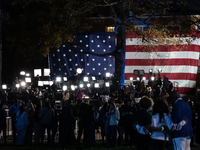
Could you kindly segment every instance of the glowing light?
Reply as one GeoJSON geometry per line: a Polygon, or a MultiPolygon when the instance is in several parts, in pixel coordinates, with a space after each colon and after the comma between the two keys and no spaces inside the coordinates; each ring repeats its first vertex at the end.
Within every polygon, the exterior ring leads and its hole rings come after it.
{"type": "Polygon", "coordinates": [[[99,88],[99,83],[95,83],[94,86],[95,88],[99,88]]]}
{"type": "Polygon", "coordinates": [[[81,68],[77,68],[77,70],[76,70],[78,74],[81,74],[82,73],[82,69],[81,68]]]}
{"type": "Polygon", "coordinates": [[[56,77],[56,81],[59,82],[61,82],[61,77],[56,77]]]}
{"type": "Polygon", "coordinates": [[[21,75],[25,75],[25,71],[21,71],[20,74],[21,75]]]}
{"type": "Polygon", "coordinates": [[[67,90],[67,86],[65,85],[63,85],[63,89],[62,87],[63,91],[65,91],[67,90]]]}
{"type": "Polygon", "coordinates": [[[7,89],[7,85],[3,84],[2,87],[2,89],[7,89]]]}

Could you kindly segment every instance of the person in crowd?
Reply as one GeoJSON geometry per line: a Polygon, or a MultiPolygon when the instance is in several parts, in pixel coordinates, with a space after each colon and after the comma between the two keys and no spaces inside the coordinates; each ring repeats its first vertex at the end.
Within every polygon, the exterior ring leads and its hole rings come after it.
{"type": "Polygon", "coordinates": [[[20,106],[19,110],[16,114],[16,124],[15,124],[17,131],[16,145],[24,145],[26,135],[26,131],[29,124],[28,115],[26,111],[25,110],[25,105],[21,105],[23,106],[20,106]]]}
{"type": "Polygon", "coordinates": [[[33,120],[35,109],[31,101],[30,100],[27,102],[27,106],[26,111],[28,115],[29,124],[27,128],[26,134],[26,138],[25,142],[27,145],[31,145],[32,143],[32,136],[34,124],[34,120],[33,120]]]}
{"type": "Polygon", "coordinates": [[[81,103],[80,106],[78,116],[78,120],[79,118],[78,123],[78,131],[77,142],[80,143],[80,140],[83,132],[84,130],[83,143],[86,144],[86,134],[87,136],[86,129],[86,114],[89,104],[85,103],[81,103]]]}
{"type": "Polygon", "coordinates": [[[47,142],[50,143],[50,136],[51,122],[54,115],[54,113],[51,107],[51,105],[48,100],[48,98],[45,103],[43,108],[41,110],[38,116],[40,120],[41,126],[41,144],[43,144],[44,139],[45,129],[47,129],[47,142]]]}
{"type": "Polygon", "coordinates": [[[57,132],[58,124],[58,115],[57,114],[54,106],[53,103],[51,103],[53,114],[52,120],[50,125],[51,127],[50,126],[52,133],[50,138],[50,142],[53,146],[55,143],[55,136],[57,132]]]}
{"type": "Polygon", "coordinates": [[[9,115],[11,118],[12,129],[13,141],[14,145],[16,142],[16,129],[15,125],[16,121],[16,114],[19,110],[20,105],[18,104],[18,100],[15,98],[12,102],[12,103],[9,108],[9,115]]]}
{"type": "Polygon", "coordinates": [[[151,112],[154,103],[153,100],[145,96],[143,96],[140,101],[139,104],[140,109],[134,114],[133,119],[134,117],[134,122],[136,125],[136,129],[134,133],[134,145],[135,145],[137,150],[148,150],[150,138],[150,132],[153,131],[157,131],[161,130],[161,127],[155,127],[151,126],[151,116],[149,112],[150,110],[151,112]],[[145,134],[140,133],[137,127],[137,125],[145,127],[146,130],[145,134]]]}
{"type": "Polygon", "coordinates": [[[107,144],[109,148],[114,148],[116,146],[117,142],[117,127],[120,117],[119,111],[117,109],[115,105],[115,103],[110,103],[109,107],[110,106],[108,113],[109,120],[109,124],[107,134],[108,134],[107,137],[108,138],[107,141],[108,143],[107,144]]]}
{"type": "Polygon", "coordinates": [[[181,120],[181,121],[178,125],[173,123],[173,122],[171,118],[169,107],[167,104],[164,100],[165,99],[161,99],[156,101],[154,106],[153,107],[152,117],[152,121],[151,125],[155,127],[162,127],[161,131],[158,131],[152,132],[151,137],[150,146],[150,150],[160,150],[164,148],[169,148],[169,142],[170,138],[169,135],[169,131],[181,130],[184,125],[186,124],[185,120],[181,120]]]}
{"type": "Polygon", "coordinates": [[[56,93],[58,88],[57,82],[54,80],[53,83],[50,88],[51,88],[52,93],[56,93]]]}
{"type": "Polygon", "coordinates": [[[6,120],[7,114],[2,104],[0,104],[0,132],[3,131],[3,141],[5,145],[6,143],[6,120]]]}
{"type": "Polygon", "coordinates": [[[106,114],[107,114],[109,109],[109,105],[108,102],[105,102],[102,107],[101,109],[100,107],[99,114],[99,124],[101,128],[101,131],[102,143],[104,146],[104,139],[106,136],[107,130],[105,124],[106,126],[106,121],[107,119],[106,114]]]}
{"type": "Polygon", "coordinates": [[[185,119],[187,123],[185,124],[181,130],[177,131],[175,131],[172,135],[172,139],[174,147],[175,150],[190,150],[191,137],[193,136],[192,121],[192,112],[190,107],[188,103],[184,102],[180,95],[178,91],[173,91],[172,96],[173,99],[171,100],[174,102],[173,106],[172,115],[172,119],[174,123],[178,123],[182,120],[185,119]]]}
{"type": "Polygon", "coordinates": [[[62,149],[64,150],[65,148],[66,141],[67,135],[69,135],[71,140],[73,141],[76,146],[76,148],[79,148],[79,146],[76,140],[74,133],[74,124],[73,126],[74,119],[73,112],[70,99],[66,100],[65,98],[62,104],[62,110],[60,114],[59,119],[60,123],[59,128],[60,137],[59,138],[61,145],[62,149]]]}
{"type": "Polygon", "coordinates": [[[7,106],[8,104],[8,94],[6,90],[3,90],[2,95],[2,104],[7,106]]]}
{"type": "Polygon", "coordinates": [[[87,148],[91,148],[94,147],[95,143],[95,128],[97,123],[98,117],[98,115],[96,111],[95,110],[95,105],[91,104],[90,104],[87,110],[86,115],[86,127],[85,129],[87,133],[86,138],[87,138],[86,141],[86,146],[87,148]]]}
{"type": "Polygon", "coordinates": [[[131,101],[132,100],[125,100],[124,103],[124,107],[123,112],[121,116],[121,120],[122,118],[125,134],[125,145],[128,146],[132,146],[133,144],[133,126],[132,128],[133,122],[133,115],[136,111],[136,108],[132,106],[131,101]],[[130,142],[129,140],[130,138],[130,142]]]}
{"type": "Polygon", "coordinates": [[[136,91],[135,90],[135,84],[134,86],[133,82],[130,82],[129,88],[130,98],[132,102],[134,100],[136,91]]]}
{"type": "Polygon", "coordinates": [[[76,95],[77,106],[79,106],[82,101],[83,94],[81,90],[79,89],[76,95]]]}
{"type": "Polygon", "coordinates": [[[35,110],[33,120],[34,118],[34,143],[35,145],[39,145],[41,140],[41,128],[39,116],[39,113],[41,109],[41,105],[35,105],[35,110]]]}
{"type": "Polygon", "coordinates": [[[169,84],[169,82],[167,81],[169,81],[168,78],[168,76],[167,78],[165,74],[163,77],[163,87],[162,91],[167,90],[168,90],[169,84]]]}

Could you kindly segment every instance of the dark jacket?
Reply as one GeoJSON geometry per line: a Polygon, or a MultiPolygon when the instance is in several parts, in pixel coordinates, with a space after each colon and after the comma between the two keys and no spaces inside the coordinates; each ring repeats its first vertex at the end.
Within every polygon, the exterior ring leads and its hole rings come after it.
{"type": "Polygon", "coordinates": [[[172,138],[185,137],[190,136],[190,138],[193,134],[192,123],[192,112],[190,106],[180,98],[178,99],[177,99],[173,106],[172,117],[172,119],[174,123],[178,123],[184,119],[186,119],[186,123],[181,130],[173,132],[172,137],[172,138]]]}

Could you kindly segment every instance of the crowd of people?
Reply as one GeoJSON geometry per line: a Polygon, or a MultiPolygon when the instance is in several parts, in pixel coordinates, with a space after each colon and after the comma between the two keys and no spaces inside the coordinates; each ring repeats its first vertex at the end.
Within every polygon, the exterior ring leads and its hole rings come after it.
{"type": "MultiPolygon", "coordinates": [[[[107,101],[100,99],[96,97],[97,101],[93,103],[89,100],[85,101],[83,98],[84,92],[79,89],[75,92],[66,90],[58,93],[55,88],[55,86],[51,86],[53,90],[45,90],[42,93],[38,87],[32,90],[22,92],[20,97],[15,95],[9,96],[9,94],[5,91],[0,94],[1,99],[0,108],[0,129],[3,130],[3,140],[6,145],[6,116],[11,116],[13,143],[17,145],[29,145],[34,144],[39,145],[44,144],[45,136],[46,135],[47,144],[55,144],[55,139],[56,135],[59,135],[59,143],[62,149],[65,149],[66,145],[74,145],[77,149],[85,147],[90,148],[95,147],[95,134],[99,132],[101,135],[102,144],[109,148],[114,148],[117,146],[135,146],[137,150],[160,150],[164,148],[169,149],[173,147],[176,150],[190,150],[190,147],[196,143],[196,131],[198,116],[194,108],[194,102],[188,98],[181,98],[178,92],[172,88],[170,88],[170,82],[167,81],[169,84],[161,85],[157,84],[155,89],[142,83],[137,87],[132,81],[129,86],[125,86],[117,91],[111,91],[109,100],[107,101]],[[55,103],[55,99],[59,99],[61,107],[58,109],[55,103]],[[75,132],[75,127],[78,126],[78,133],[75,132]],[[7,115],[5,108],[10,109],[7,115]]],[[[88,94],[91,100],[97,94],[88,89],[88,94]]]]}

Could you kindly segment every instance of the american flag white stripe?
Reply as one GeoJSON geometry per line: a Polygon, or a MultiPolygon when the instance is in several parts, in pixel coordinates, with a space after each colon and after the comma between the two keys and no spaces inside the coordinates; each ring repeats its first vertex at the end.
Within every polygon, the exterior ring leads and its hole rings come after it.
{"type": "Polygon", "coordinates": [[[160,68],[162,71],[162,73],[191,73],[196,74],[197,72],[198,67],[196,66],[126,66],[125,69],[125,73],[133,73],[133,70],[144,70],[145,73],[149,73],[149,69],[152,69],[157,72],[160,68]]]}
{"type": "Polygon", "coordinates": [[[183,58],[190,59],[197,59],[198,61],[199,57],[199,53],[198,52],[186,51],[182,52],[180,49],[180,51],[168,52],[149,52],[151,53],[147,52],[126,52],[126,59],[185,59],[183,58]]]}

